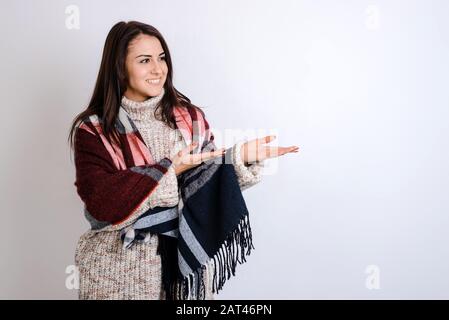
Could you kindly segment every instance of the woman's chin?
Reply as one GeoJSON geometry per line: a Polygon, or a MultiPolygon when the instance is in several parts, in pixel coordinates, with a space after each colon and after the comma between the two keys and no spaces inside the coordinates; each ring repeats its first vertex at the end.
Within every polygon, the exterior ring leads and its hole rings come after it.
{"type": "Polygon", "coordinates": [[[152,97],[160,95],[162,91],[162,87],[158,88],[156,88],[149,90],[147,90],[146,94],[152,97]]]}

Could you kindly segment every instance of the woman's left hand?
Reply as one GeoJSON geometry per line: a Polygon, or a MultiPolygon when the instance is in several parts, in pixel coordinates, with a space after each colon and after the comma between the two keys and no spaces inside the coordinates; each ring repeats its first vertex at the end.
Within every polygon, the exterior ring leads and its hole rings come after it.
{"type": "Polygon", "coordinates": [[[268,136],[252,140],[245,143],[241,146],[241,150],[240,154],[242,160],[245,164],[257,161],[262,161],[266,159],[271,158],[278,157],[287,153],[294,153],[298,152],[299,147],[295,146],[285,147],[272,147],[262,145],[273,141],[276,137],[274,136],[268,136]]]}

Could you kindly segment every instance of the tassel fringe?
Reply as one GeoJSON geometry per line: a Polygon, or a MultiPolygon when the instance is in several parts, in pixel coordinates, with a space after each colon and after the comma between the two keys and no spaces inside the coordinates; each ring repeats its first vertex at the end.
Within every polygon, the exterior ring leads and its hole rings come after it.
{"type": "MultiPolygon", "coordinates": [[[[206,296],[205,279],[207,275],[207,282],[211,281],[210,273],[212,270],[212,292],[217,293],[222,289],[225,283],[231,276],[235,276],[236,265],[246,262],[246,256],[250,254],[252,249],[255,249],[252,242],[252,234],[248,216],[247,214],[240,222],[237,228],[231,232],[215,255],[211,260],[213,264],[211,270],[208,270],[207,265],[203,265],[184,278],[179,280],[182,276],[178,274],[178,280],[170,279],[163,271],[163,281],[167,300],[205,300],[206,296]]],[[[165,269],[163,265],[169,263],[167,258],[162,257],[163,270],[165,269]]],[[[163,252],[162,248],[164,244],[161,244],[159,252],[163,252]]]]}

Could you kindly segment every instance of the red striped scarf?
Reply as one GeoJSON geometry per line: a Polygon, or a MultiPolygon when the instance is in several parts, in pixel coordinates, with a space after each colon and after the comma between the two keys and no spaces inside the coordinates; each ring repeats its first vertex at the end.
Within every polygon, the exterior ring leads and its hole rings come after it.
{"type": "MultiPolygon", "coordinates": [[[[120,107],[117,121],[115,126],[119,133],[120,146],[107,140],[100,125],[101,120],[97,115],[93,115],[83,120],[75,134],[75,155],[76,177],[75,185],[78,193],[85,205],[85,214],[94,229],[102,229],[110,225],[118,225],[131,216],[142,203],[153,191],[172,163],[171,159],[165,158],[155,162],[140,133],[137,129],[124,108],[120,107]]],[[[210,150],[216,149],[213,142],[214,137],[209,129],[209,125],[200,110],[196,108],[175,107],[173,110],[177,128],[181,133],[186,143],[190,144],[193,140],[200,143],[192,152],[197,153],[205,147],[204,142],[211,141],[210,150]]]]}
{"type": "MultiPolygon", "coordinates": [[[[119,134],[120,147],[106,138],[101,130],[100,121],[97,116],[90,116],[82,122],[75,135],[75,146],[76,184],[78,193],[85,204],[85,215],[94,230],[104,230],[111,227],[121,227],[121,234],[126,246],[131,245],[136,239],[135,234],[145,237],[145,232],[158,234],[159,238],[158,252],[161,256],[162,264],[162,280],[168,299],[204,299],[204,277],[209,261],[213,261],[212,280],[214,292],[218,292],[230,276],[234,275],[237,263],[243,263],[253,247],[247,208],[242,195],[233,165],[229,166],[232,161],[229,150],[221,159],[225,164],[220,163],[213,159],[204,162],[179,176],[178,181],[180,196],[179,205],[172,208],[157,207],[146,211],[138,217],[133,217],[136,210],[154,190],[172,163],[167,157],[155,162],[136,127],[123,107],[121,106],[115,126],[119,134]],[[135,223],[130,217],[138,219],[135,223]]],[[[195,141],[199,143],[193,152],[197,153],[215,150],[214,138],[200,109],[176,107],[174,111],[176,124],[187,144],[195,141]]]]}

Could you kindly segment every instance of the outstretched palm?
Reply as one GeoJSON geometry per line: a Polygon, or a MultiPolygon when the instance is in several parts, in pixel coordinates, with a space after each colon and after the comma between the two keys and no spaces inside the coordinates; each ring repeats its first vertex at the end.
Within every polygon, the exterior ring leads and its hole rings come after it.
{"type": "MultiPolygon", "coordinates": [[[[258,161],[262,161],[266,159],[280,156],[289,153],[297,153],[299,148],[297,146],[283,147],[277,147],[265,146],[264,144],[268,143],[274,140],[275,136],[268,136],[252,140],[245,143],[241,146],[241,158],[244,163],[250,163],[258,161]]],[[[176,176],[200,164],[204,161],[218,157],[223,155],[225,151],[225,147],[217,150],[195,154],[189,154],[198,144],[192,143],[178,152],[172,160],[175,168],[176,176]]]]}
{"type": "Polygon", "coordinates": [[[250,163],[276,157],[283,155],[287,153],[294,153],[298,152],[299,147],[295,146],[285,147],[279,147],[265,146],[264,144],[268,143],[272,141],[277,137],[273,136],[267,136],[262,138],[258,138],[247,142],[241,146],[241,154],[242,160],[246,163],[250,163]]]}

